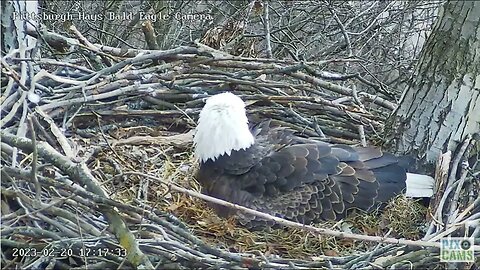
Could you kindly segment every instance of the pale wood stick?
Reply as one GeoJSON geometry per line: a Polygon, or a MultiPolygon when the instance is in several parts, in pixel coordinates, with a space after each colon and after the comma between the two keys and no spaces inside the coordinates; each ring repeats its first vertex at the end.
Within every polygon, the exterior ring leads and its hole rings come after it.
{"type": "MultiPolygon", "coordinates": [[[[325,235],[343,238],[383,243],[405,245],[411,246],[428,247],[440,248],[440,243],[431,241],[413,240],[400,239],[388,237],[372,236],[350,233],[315,227],[310,225],[306,225],[270,215],[265,213],[219,199],[190,190],[178,186],[172,183],[151,175],[135,172],[126,172],[126,174],[140,175],[140,176],[152,178],[168,186],[172,190],[186,194],[210,202],[225,206],[262,218],[273,221],[281,225],[305,230],[317,235],[325,235]]],[[[474,246],[475,250],[480,250],[480,246],[474,246]]]]}

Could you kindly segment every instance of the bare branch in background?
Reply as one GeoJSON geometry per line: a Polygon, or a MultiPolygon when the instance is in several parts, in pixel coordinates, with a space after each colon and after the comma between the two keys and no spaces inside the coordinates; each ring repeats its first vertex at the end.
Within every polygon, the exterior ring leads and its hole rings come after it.
{"type": "Polygon", "coordinates": [[[45,20],[45,26],[24,29],[28,35],[42,41],[42,57],[31,47],[15,48],[2,55],[1,127],[2,225],[2,261],[16,268],[42,268],[47,264],[59,268],[121,268],[134,265],[150,268],[297,269],[321,269],[420,268],[438,263],[438,239],[448,235],[480,235],[479,216],[480,201],[476,196],[478,174],[470,161],[478,139],[470,137],[457,152],[444,154],[437,166],[438,193],[431,206],[429,220],[420,222],[428,227],[425,233],[416,223],[418,238],[404,240],[384,217],[360,221],[351,228],[348,220],[311,226],[294,223],[202,195],[198,183],[191,177],[197,165],[191,150],[194,127],[206,97],[229,90],[246,101],[249,120],[254,124],[265,118],[272,118],[273,123],[290,128],[299,135],[329,142],[356,145],[379,145],[385,142],[383,135],[385,120],[396,108],[407,79],[412,76],[419,52],[436,16],[440,1],[252,1],[79,1],[40,1],[44,14],[76,14],[72,20],[45,20]],[[289,227],[255,234],[213,214],[203,200],[220,204],[274,220],[289,227]],[[76,252],[75,256],[30,256],[14,259],[11,255],[12,248],[33,248],[39,251],[66,249],[76,252]],[[109,249],[109,254],[90,256],[83,253],[88,249],[109,249]],[[104,18],[115,15],[115,19],[78,19],[79,13],[104,18]],[[371,231],[372,221],[378,222],[379,230],[371,231]],[[288,246],[277,243],[289,240],[288,246]]]}

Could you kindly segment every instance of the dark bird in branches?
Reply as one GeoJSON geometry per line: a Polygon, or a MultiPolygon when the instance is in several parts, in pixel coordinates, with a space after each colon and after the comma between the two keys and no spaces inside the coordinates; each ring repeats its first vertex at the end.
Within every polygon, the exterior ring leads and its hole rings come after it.
{"type": "MultiPolygon", "coordinates": [[[[344,217],[349,209],[357,208],[367,211],[375,209],[403,191],[410,197],[431,197],[433,193],[434,179],[429,176],[407,173],[407,162],[396,156],[373,147],[360,147],[327,143],[303,138],[295,135],[293,131],[286,128],[273,126],[270,120],[266,120],[250,128],[245,109],[245,104],[239,97],[231,93],[222,93],[208,98],[200,115],[194,138],[195,153],[201,164],[196,176],[206,194],[214,197],[276,216],[306,224],[322,220],[336,220],[344,217]]],[[[237,214],[240,223],[248,227],[272,226],[273,222],[240,212],[224,206],[212,205],[222,217],[237,214]]]]}

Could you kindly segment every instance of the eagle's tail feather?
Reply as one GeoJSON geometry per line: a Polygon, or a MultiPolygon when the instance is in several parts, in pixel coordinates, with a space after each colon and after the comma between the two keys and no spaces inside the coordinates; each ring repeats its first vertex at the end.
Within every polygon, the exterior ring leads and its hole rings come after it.
{"type": "Polygon", "coordinates": [[[410,173],[407,173],[406,186],[406,196],[408,197],[419,198],[423,197],[427,198],[433,196],[435,183],[435,179],[430,176],[410,173]]]}

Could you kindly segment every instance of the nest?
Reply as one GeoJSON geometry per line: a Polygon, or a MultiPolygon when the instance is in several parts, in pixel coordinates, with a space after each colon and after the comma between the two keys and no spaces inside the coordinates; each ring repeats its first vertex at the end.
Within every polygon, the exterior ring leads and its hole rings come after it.
{"type": "MultiPolygon", "coordinates": [[[[43,269],[126,268],[226,268],[239,269],[252,268],[293,269],[403,267],[440,268],[438,238],[449,235],[473,235],[478,229],[478,175],[462,165],[476,140],[467,137],[452,157],[445,154],[443,163],[439,163],[438,179],[443,179],[434,205],[428,209],[400,195],[379,213],[356,213],[339,222],[326,222],[309,227],[300,225],[260,231],[250,231],[237,225],[235,218],[221,219],[207,206],[198,184],[192,176],[197,165],[191,152],[192,130],[205,97],[221,91],[232,91],[246,100],[252,121],[268,117],[281,125],[290,127],[300,135],[336,143],[358,144],[368,142],[381,145],[384,120],[396,106],[394,98],[365,92],[358,92],[307,72],[310,67],[326,67],[330,62],[305,63],[267,59],[256,59],[231,56],[198,43],[189,47],[181,47],[166,51],[123,51],[105,46],[101,46],[102,54],[124,59],[97,72],[71,64],[65,69],[58,63],[42,63],[43,69],[29,82],[32,86],[20,85],[18,69],[24,60],[18,58],[2,62],[2,81],[10,79],[26,93],[35,86],[45,92],[28,92],[30,96],[38,95],[41,102],[31,107],[5,106],[9,111],[2,120],[2,223],[2,263],[7,268],[43,269]],[[72,80],[71,69],[82,71],[81,75],[72,80]],[[447,222],[445,213],[452,213],[455,222],[447,222]]],[[[16,99],[27,102],[28,96],[16,97],[11,85],[3,86],[11,101],[16,99]]],[[[44,31],[39,33],[48,43],[54,34],[44,31]]],[[[99,47],[88,43],[86,49],[98,54],[99,47]]],[[[78,43],[84,38],[77,32],[78,43]]],[[[65,45],[73,40],[64,38],[65,45]]]]}

